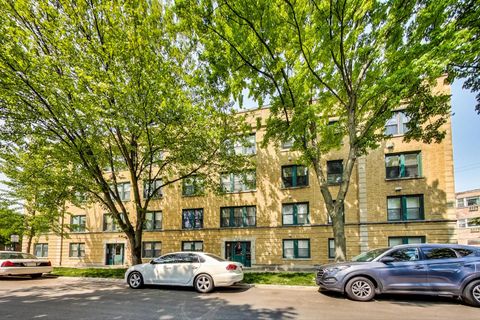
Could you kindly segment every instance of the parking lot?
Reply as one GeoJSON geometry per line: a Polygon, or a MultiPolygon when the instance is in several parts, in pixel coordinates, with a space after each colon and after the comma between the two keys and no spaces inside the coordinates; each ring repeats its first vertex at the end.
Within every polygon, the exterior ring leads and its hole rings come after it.
{"type": "Polygon", "coordinates": [[[260,286],[256,287],[240,286],[218,289],[210,294],[202,295],[189,288],[151,287],[139,290],[130,289],[120,280],[91,279],[52,277],[33,280],[26,277],[0,278],[0,314],[2,319],[336,319],[377,319],[381,320],[406,319],[454,319],[460,316],[462,320],[479,319],[480,309],[467,306],[455,299],[443,297],[395,296],[382,296],[368,303],[350,301],[340,295],[319,293],[316,287],[300,287],[260,286]]]}

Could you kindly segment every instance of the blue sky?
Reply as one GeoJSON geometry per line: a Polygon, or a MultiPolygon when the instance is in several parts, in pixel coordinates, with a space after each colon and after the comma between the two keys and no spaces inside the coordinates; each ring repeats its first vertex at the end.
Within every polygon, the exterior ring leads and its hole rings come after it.
{"type": "Polygon", "coordinates": [[[455,177],[455,188],[457,192],[480,188],[480,117],[475,110],[475,94],[462,88],[463,82],[457,81],[452,86],[452,109],[453,113],[452,120],[453,147],[454,151],[455,177]]]}
{"type": "MultiPolygon", "coordinates": [[[[452,109],[453,113],[452,120],[453,147],[454,151],[455,177],[455,188],[457,192],[473,189],[480,188],[480,116],[475,111],[475,94],[467,90],[462,89],[463,81],[456,81],[452,86],[452,109]]],[[[248,101],[245,101],[245,106],[248,107],[248,101]]],[[[0,181],[4,178],[0,173],[0,181]]]]}

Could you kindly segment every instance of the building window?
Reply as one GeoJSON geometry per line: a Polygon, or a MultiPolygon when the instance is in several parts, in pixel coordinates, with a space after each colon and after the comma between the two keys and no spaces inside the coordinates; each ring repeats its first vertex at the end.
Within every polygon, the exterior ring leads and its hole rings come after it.
{"type": "Polygon", "coordinates": [[[153,258],[158,257],[161,255],[162,243],[160,242],[142,242],[142,258],[153,258]]]}
{"type": "Polygon", "coordinates": [[[465,206],[464,198],[461,198],[457,199],[457,208],[464,208],[465,206]]]}
{"type": "Polygon", "coordinates": [[[252,155],[256,154],[256,138],[255,134],[253,134],[246,136],[242,137],[233,143],[231,140],[227,140],[225,143],[227,150],[232,153],[236,155],[252,155]]]}
{"type": "Polygon", "coordinates": [[[183,209],[182,212],[182,228],[185,229],[199,229],[203,228],[203,210],[204,209],[201,208],[197,209],[183,209]]]}
{"type": "Polygon", "coordinates": [[[387,203],[388,221],[395,221],[418,220],[424,220],[424,216],[423,195],[416,195],[414,196],[405,196],[387,197],[387,203]]]}
{"type": "MultiPolygon", "coordinates": [[[[342,217],[343,222],[345,223],[345,213],[344,204],[343,204],[341,209],[342,217]]],[[[329,224],[333,224],[333,223],[332,219],[328,213],[327,211],[327,223],[329,224]]],[[[333,200],[334,205],[336,202],[336,200],[333,200]]]]}
{"type": "Polygon", "coordinates": [[[404,236],[400,237],[389,237],[388,239],[388,243],[389,247],[405,244],[416,244],[425,243],[426,239],[425,236],[404,236]]]}
{"type": "Polygon", "coordinates": [[[85,257],[85,243],[70,243],[69,248],[69,257],[85,257]]]}
{"type": "Polygon", "coordinates": [[[294,240],[283,240],[283,258],[288,259],[299,259],[310,258],[310,239],[296,239],[294,240]]]}
{"type": "Polygon", "coordinates": [[[182,244],[182,251],[203,251],[203,241],[183,241],[182,244]]]}
{"type": "Polygon", "coordinates": [[[38,257],[48,257],[48,243],[37,243],[39,244],[35,244],[34,251],[34,255],[38,257]]]}
{"type": "Polygon", "coordinates": [[[335,257],[335,250],[336,252],[335,245],[335,239],[333,238],[329,238],[328,241],[328,258],[330,259],[334,259],[335,257]]]}
{"type": "Polygon", "coordinates": [[[151,231],[154,230],[158,230],[162,229],[162,220],[163,214],[162,216],[162,211],[148,211],[150,212],[146,212],[143,230],[151,231]]]}
{"type": "Polygon", "coordinates": [[[70,228],[71,232],[85,232],[86,226],[86,215],[76,215],[71,217],[71,221],[70,228]]]}
{"type": "Polygon", "coordinates": [[[292,187],[297,187],[308,186],[308,171],[307,167],[300,165],[291,165],[289,166],[282,166],[281,171],[283,187],[287,188],[292,187]]]}
{"type": "Polygon", "coordinates": [[[161,198],[163,195],[161,185],[162,187],[162,180],[160,179],[156,179],[154,180],[149,180],[144,182],[144,190],[143,195],[144,199],[148,198],[149,197],[156,199],[161,198]]]}
{"type": "Polygon", "coordinates": [[[302,225],[309,224],[309,203],[295,203],[293,204],[283,204],[282,209],[282,219],[283,225],[302,225]]]}
{"type": "Polygon", "coordinates": [[[225,207],[221,208],[221,227],[250,227],[256,225],[256,206],[243,206],[241,207],[225,207]]]}
{"type": "MultiPolygon", "coordinates": [[[[105,213],[103,219],[103,231],[116,231],[120,229],[119,225],[118,224],[115,220],[112,214],[108,213],[105,213]]],[[[122,221],[124,221],[124,217],[122,213],[121,216],[122,221]]]]}
{"type": "Polygon", "coordinates": [[[421,155],[419,151],[415,153],[410,153],[389,155],[385,155],[386,173],[386,179],[410,178],[421,177],[421,155]]]}
{"type": "Polygon", "coordinates": [[[409,121],[409,119],[405,113],[401,111],[396,111],[398,112],[394,112],[392,118],[387,121],[385,128],[385,134],[388,135],[402,135],[408,132],[408,128],[407,125],[409,121]]]}
{"type": "Polygon", "coordinates": [[[462,219],[458,220],[458,226],[461,228],[476,228],[480,227],[480,217],[476,217],[474,218],[462,219]]]}
{"type": "Polygon", "coordinates": [[[281,142],[281,149],[287,150],[292,148],[294,143],[294,139],[292,137],[291,139],[285,140],[281,142]]]}
{"type": "Polygon", "coordinates": [[[343,161],[341,160],[334,160],[332,161],[327,161],[327,182],[330,184],[338,184],[342,182],[343,168],[343,161]]]}
{"type": "Polygon", "coordinates": [[[189,196],[200,195],[204,193],[204,181],[203,177],[196,175],[195,176],[191,176],[184,179],[183,180],[182,194],[185,196],[189,196]]]}
{"type": "Polygon", "coordinates": [[[466,198],[467,206],[474,206],[479,204],[480,203],[479,198],[480,197],[468,197],[466,198]]]}
{"type": "Polygon", "coordinates": [[[256,170],[250,170],[240,173],[230,173],[221,175],[221,187],[223,192],[228,193],[233,193],[245,191],[254,191],[256,188],[256,170]]]}
{"type": "MultiPolygon", "coordinates": [[[[118,183],[117,186],[118,191],[118,195],[121,201],[129,201],[130,199],[130,183],[128,182],[124,182],[126,183],[118,183]]],[[[115,186],[111,184],[110,189],[111,189],[114,194],[115,192],[115,186]]]]}

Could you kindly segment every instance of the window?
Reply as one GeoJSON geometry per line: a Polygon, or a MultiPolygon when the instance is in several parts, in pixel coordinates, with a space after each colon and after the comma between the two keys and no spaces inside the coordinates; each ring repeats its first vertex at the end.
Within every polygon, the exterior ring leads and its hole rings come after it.
{"type": "Polygon", "coordinates": [[[292,148],[294,143],[294,139],[293,138],[291,139],[285,140],[281,142],[281,148],[285,150],[291,149],[292,148]]]}
{"type": "Polygon", "coordinates": [[[291,187],[295,187],[308,186],[308,171],[307,167],[300,165],[293,165],[289,166],[282,166],[281,171],[283,187],[287,188],[291,187]]]}
{"type": "Polygon", "coordinates": [[[295,203],[293,204],[283,204],[282,209],[282,219],[283,225],[300,225],[309,224],[309,203],[295,203]]]}
{"type": "Polygon", "coordinates": [[[225,207],[221,208],[221,227],[248,227],[256,225],[256,206],[243,206],[241,207],[225,207]]]}
{"type": "Polygon", "coordinates": [[[471,227],[476,228],[480,227],[480,217],[476,217],[474,218],[462,219],[458,221],[459,225],[459,227],[468,228],[468,227],[473,228],[471,227]]]}
{"type": "MultiPolygon", "coordinates": [[[[106,213],[105,215],[104,213],[103,227],[103,231],[116,231],[120,229],[119,225],[117,223],[114,219],[113,215],[108,213],[106,213]]],[[[124,219],[124,217],[122,213],[121,218],[123,221],[124,219]]]]}
{"type": "Polygon", "coordinates": [[[459,228],[466,228],[467,226],[467,219],[459,219],[457,222],[459,228]]]}
{"type": "Polygon", "coordinates": [[[466,197],[467,206],[474,206],[479,204],[479,202],[480,202],[478,197],[468,197],[467,199],[466,197]]]}
{"type": "Polygon", "coordinates": [[[409,119],[405,113],[401,111],[396,111],[398,112],[394,112],[392,118],[387,121],[385,128],[385,134],[388,135],[402,135],[408,132],[408,129],[407,124],[409,121],[409,119]]]}
{"type": "Polygon", "coordinates": [[[343,161],[341,160],[334,160],[332,161],[327,161],[327,182],[330,184],[338,184],[342,182],[343,168],[343,161]]]}
{"type": "Polygon", "coordinates": [[[182,193],[185,196],[189,196],[200,195],[204,193],[204,181],[203,177],[197,175],[195,176],[191,176],[183,180],[183,184],[182,193]]]}
{"type": "Polygon", "coordinates": [[[404,249],[400,249],[396,250],[389,254],[389,256],[395,259],[395,263],[396,262],[415,261],[420,260],[420,257],[418,248],[402,248],[404,249]]]}
{"type": "Polygon", "coordinates": [[[386,178],[389,179],[410,178],[421,177],[421,155],[419,151],[415,153],[410,153],[390,155],[385,155],[386,173],[386,178]]]}
{"type": "MultiPolygon", "coordinates": [[[[341,209],[342,215],[342,219],[345,224],[345,213],[344,204],[343,204],[341,209]]],[[[332,224],[333,223],[332,219],[328,213],[327,214],[327,222],[328,224],[332,224]]],[[[336,203],[336,200],[333,200],[334,204],[336,203]]]]}
{"type": "MultiPolygon", "coordinates": [[[[128,182],[124,182],[126,183],[118,183],[117,186],[118,191],[118,195],[121,201],[129,201],[130,199],[130,183],[128,182]]],[[[115,193],[115,189],[114,185],[111,185],[110,187],[113,192],[114,193],[115,193]]]]}
{"type": "Polygon", "coordinates": [[[39,244],[35,244],[34,251],[34,255],[37,257],[48,257],[48,243],[37,243],[39,244]]]}
{"type": "Polygon", "coordinates": [[[203,251],[203,241],[183,241],[182,244],[182,251],[203,251]]]}
{"type": "Polygon", "coordinates": [[[236,155],[252,155],[256,154],[256,138],[255,134],[250,134],[252,135],[245,136],[238,139],[237,141],[233,142],[231,140],[227,140],[225,143],[227,150],[236,155]]]}
{"type": "Polygon", "coordinates": [[[162,211],[150,211],[146,213],[145,219],[144,223],[143,230],[151,231],[154,230],[158,230],[162,229],[162,211]]]}
{"type": "Polygon", "coordinates": [[[335,257],[335,253],[336,249],[335,246],[335,242],[334,238],[329,238],[328,241],[328,258],[330,259],[334,259],[335,257]]]}
{"type": "Polygon", "coordinates": [[[389,237],[388,240],[388,244],[390,247],[403,244],[414,244],[425,243],[425,236],[417,236],[409,237],[411,236],[407,236],[403,237],[389,237]]]}
{"type": "Polygon", "coordinates": [[[203,210],[204,209],[201,208],[197,209],[186,209],[182,210],[182,228],[185,229],[199,229],[203,228],[203,210]]]}
{"type": "Polygon", "coordinates": [[[162,187],[162,180],[160,179],[157,179],[153,180],[149,180],[144,182],[144,193],[143,195],[144,199],[149,197],[156,199],[161,198],[163,195],[161,185],[162,187]]]}
{"type": "Polygon", "coordinates": [[[295,259],[310,258],[310,240],[308,239],[301,239],[296,240],[283,240],[283,258],[288,259],[295,259]]]}
{"type": "Polygon", "coordinates": [[[388,221],[396,221],[419,220],[424,220],[423,199],[423,195],[417,195],[415,196],[408,196],[388,197],[387,201],[388,221]]]}
{"type": "Polygon", "coordinates": [[[160,242],[142,242],[142,258],[153,258],[158,257],[161,255],[162,243],[160,242]]]}
{"type": "Polygon", "coordinates": [[[221,183],[222,191],[226,193],[232,193],[246,191],[254,191],[256,188],[256,170],[251,170],[242,173],[238,173],[234,174],[235,173],[223,174],[221,176],[221,183]]]}
{"type": "Polygon", "coordinates": [[[70,228],[71,232],[85,232],[86,226],[86,215],[76,215],[71,217],[71,221],[70,228]]]}
{"type": "Polygon", "coordinates": [[[450,248],[423,248],[422,250],[425,255],[427,259],[431,260],[432,259],[450,259],[457,258],[457,253],[456,255],[455,251],[450,248]]]}
{"type": "Polygon", "coordinates": [[[85,257],[85,243],[70,243],[69,248],[69,257],[85,257]]]}
{"type": "Polygon", "coordinates": [[[457,207],[460,208],[464,208],[465,206],[464,198],[460,198],[458,199],[457,200],[457,207]]]}

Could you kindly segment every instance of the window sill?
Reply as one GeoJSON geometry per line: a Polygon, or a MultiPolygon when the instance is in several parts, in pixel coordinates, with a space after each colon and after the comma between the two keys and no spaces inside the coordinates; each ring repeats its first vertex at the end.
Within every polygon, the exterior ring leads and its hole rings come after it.
{"type": "Polygon", "coordinates": [[[310,261],[313,259],[311,258],[283,258],[283,260],[290,261],[310,261]]]}
{"type": "Polygon", "coordinates": [[[182,228],[183,231],[187,231],[198,230],[203,230],[203,228],[182,228]]]}
{"type": "Polygon", "coordinates": [[[283,186],[279,189],[283,190],[287,190],[307,188],[310,186],[308,185],[304,185],[306,186],[299,186],[287,187],[283,187],[283,186]]]}
{"type": "Polygon", "coordinates": [[[385,178],[385,181],[395,181],[412,180],[418,180],[425,179],[425,177],[421,176],[417,177],[407,177],[391,178],[385,178]]]}
{"type": "Polygon", "coordinates": [[[252,189],[254,190],[237,191],[233,192],[221,192],[222,195],[237,194],[248,193],[252,193],[257,192],[257,189],[252,189]]]}
{"type": "Polygon", "coordinates": [[[205,194],[192,194],[190,195],[186,194],[182,194],[182,197],[188,198],[197,197],[205,196],[205,194]]]}
{"type": "Polygon", "coordinates": [[[161,229],[150,229],[147,230],[145,229],[141,231],[148,232],[156,232],[164,230],[160,228],[161,229]]]}
{"type": "Polygon", "coordinates": [[[418,222],[424,222],[427,220],[423,219],[412,219],[408,220],[387,220],[388,223],[401,223],[418,222]]]}
{"type": "Polygon", "coordinates": [[[283,227],[309,227],[313,225],[309,223],[307,224],[282,224],[283,227]]]}
{"type": "Polygon", "coordinates": [[[331,183],[327,182],[327,186],[339,186],[343,183],[341,182],[337,182],[331,183]]]}

